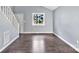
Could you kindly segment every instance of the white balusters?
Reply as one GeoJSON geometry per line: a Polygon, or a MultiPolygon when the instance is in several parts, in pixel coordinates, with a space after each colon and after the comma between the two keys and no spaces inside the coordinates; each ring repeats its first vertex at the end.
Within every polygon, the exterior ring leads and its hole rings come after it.
{"type": "Polygon", "coordinates": [[[5,14],[8,19],[13,25],[16,29],[18,32],[19,30],[19,23],[18,23],[16,18],[13,12],[10,7],[6,6],[1,6],[0,9],[1,12],[4,13],[4,16],[5,14]]]}

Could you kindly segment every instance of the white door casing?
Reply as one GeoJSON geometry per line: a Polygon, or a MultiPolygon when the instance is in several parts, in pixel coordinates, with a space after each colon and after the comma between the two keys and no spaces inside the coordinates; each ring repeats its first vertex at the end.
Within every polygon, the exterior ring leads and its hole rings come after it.
{"type": "Polygon", "coordinates": [[[25,30],[23,29],[24,23],[24,18],[23,20],[24,14],[20,13],[19,13],[14,15],[16,16],[18,22],[19,22],[20,27],[19,28],[20,33],[21,33],[25,30]]]}

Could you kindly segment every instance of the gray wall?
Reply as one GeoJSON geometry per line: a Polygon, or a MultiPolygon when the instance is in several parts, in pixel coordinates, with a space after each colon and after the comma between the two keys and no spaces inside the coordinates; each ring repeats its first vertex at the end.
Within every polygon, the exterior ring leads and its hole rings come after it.
{"type": "Polygon", "coordinates": [[[2,48],[3,44],[3,34],[4,33],[0,32],[0,50],[2,48]]]}
{"type": "Polygon", "coordinates": [[[77,47],[79,46],[79,44],[77,44],[77,42],[79,39],[79,7],[75,7],[71,6],[73,7],[69,6],[70,7],[66,6],[63,6],[65,7],[60,7],[54,11],[54,32],[63,38],[70,43],[77,47]]]}
{"type": "Polygon", "coordinates": [[[16,30],[13,25],[10,23],[10,21],[8,21],[8,18],[6,18],[6,16],[0,11],[0,53],[2,48],[4,48],[4,46],[6,46],[8,43],[10,43],[11,40],[14,40],[15,37],[19,35],[18,32],[16,30]],[[5,42],[6,44],[4,44],[5,42]],[[6,33],[5,32],[6,32],[6,33]],[[6,35],[5,35],[6,34],[6,35]],[[10,35],[10,36],[9,35],[10,35]],[[10,38],[10,39],[9,39],[10,38]]]}
{"type": "Polygon", "coordinates": [[[53,24],[52,11],[49,10],[49,9],[39,6],[17,6],[15,7],[14,8],[14,13],[23,13],[24,15],[24,23],[25,21],[24,26],[24,32],[35,32],[33,33],[38,32],[44,33],[51,32],[52,34],[53,30],[53,24]],[[45,18],[46,16],[45,20],[47,20],[45,22],[45,26],[32,26],[32,13],[45,13],[45,18]]]}

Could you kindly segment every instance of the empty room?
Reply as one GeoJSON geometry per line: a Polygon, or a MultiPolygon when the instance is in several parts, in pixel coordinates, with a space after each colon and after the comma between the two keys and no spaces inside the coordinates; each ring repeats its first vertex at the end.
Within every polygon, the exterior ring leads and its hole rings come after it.
{"type": "Polygon", "coordinates": [[[79,26],[78,28],[79,22],[79,6],[0,6],[0,53],[78,53],[79,51],[79,26]]]}

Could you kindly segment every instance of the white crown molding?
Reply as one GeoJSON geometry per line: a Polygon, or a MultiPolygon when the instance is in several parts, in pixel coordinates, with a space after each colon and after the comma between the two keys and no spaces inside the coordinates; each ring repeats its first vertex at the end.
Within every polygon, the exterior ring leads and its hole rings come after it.
{"type": "Polygon", "coordinates": [[[42,6],[46,8],[47,8],[52,11],[56,9],[57,8],[59,7],[57,6],[42,6]]]}

